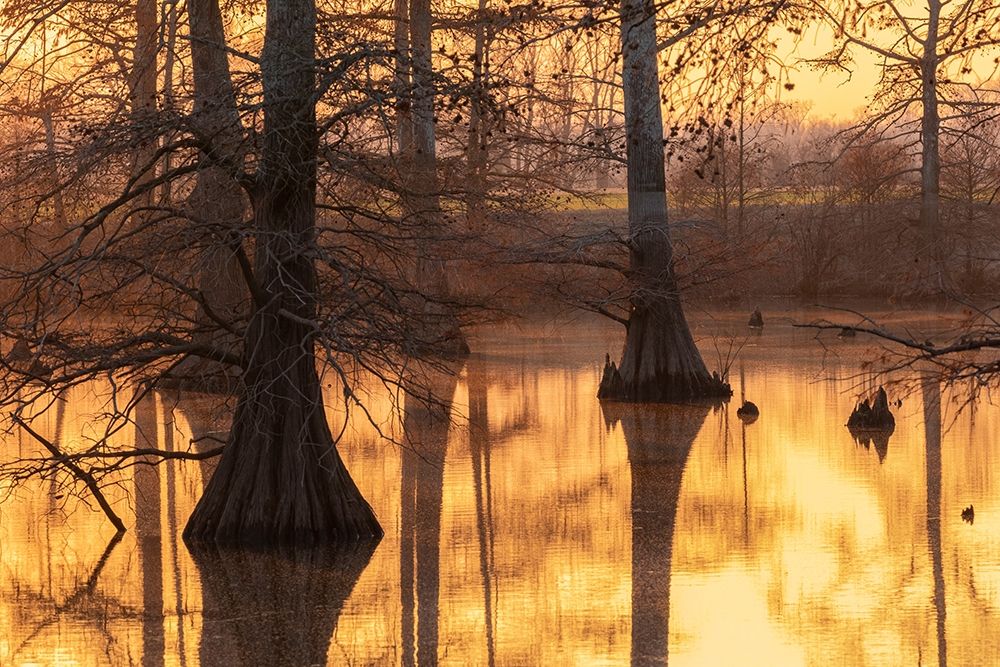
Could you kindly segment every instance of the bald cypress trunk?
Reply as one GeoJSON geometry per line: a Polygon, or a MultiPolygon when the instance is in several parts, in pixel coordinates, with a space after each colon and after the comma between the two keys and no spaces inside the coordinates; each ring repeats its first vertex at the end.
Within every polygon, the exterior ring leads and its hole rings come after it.
{"type": "MultiPolygon", "coordinates": [[[[137,0],[135,7],[136,40],[133,50],[132,70],[128,79],[130,113],[135,140],[132,170],[132,177],[137,179],[137,185],[151,180],[155,174],[154,156],[156,152],[155,130],[157,105],[156,98],[157,66],[157,0],[137,0]]],[[[152,201],[152,193],[147,193],[136,204],[147,207],[152,201]]]]}
{"type": "Polygon", "coordinates": [[[410,0],[409,13],[412,98],[410,117],[412,124],[412,149],[409,161],[409,177],[405,184],[407,210],[418,236],[415,285],[421,296],[422,317],[419,352],[460,358],[469,353],[469,348],[454,311],[450,304],[451,294],[445,262],[437,246],[444,236],[446,221],[440,205],[437,166],[434,104],[435,100],[432,57],[432,18],[430,0],[410,0]]]}
{"type": "Polygon", "coordinates": [[[184,532],[188,541],[265,545],[346,542],[381,536],[381,528],[339,457],[325,414],[314,350],[317,278],[309,249],[315,242],[316,157],[318,141],[315,111],[315,3],[311,0],[268,0],[265,43],[262,59],[264,102],[264,133],[257,188],[253,199],[257,248],[254,271],[257,287],[255,309],[245,336],[243,385],[227,446],[184,532]]]}
{"type": "Polygon", "coordinates": [[[946,292],[950,283],[942,242],[940,212],[940,180],[941,164],[939,140],[941,122],[937,89],[940,60],[938,52],[941,0],[928,0],[928,24],[920,65],[922,113],[921,118],[921,188],[920,225],[924,250],[918,257],[926,262],[926,274],[922,277],[927,289],[933,292],[946,292]]]}
{"type": "Polygon", "coordinates": [[[622,76],[625,107],[630,255],[631,309],[623,357],[619,367],[608,361],[598,398],[639,402],[658,402],[684,400],[696,397],[727,397],[732,394],[729,385],[708,372],[693,339],[682,308],[674,270],[667,215],[662,120],[660,105],[654,6],[652,0],[623,0],[621,7],[621,23],[623,56],[622,76]]]}
{"type": "MultiPolygon", "coordinates": [[[[233,168],[240,163],[243,146],[243,128],[239,117],[227,54],[224,28],[218,0],[189,0],[188,5],[194,86],[193,124],[200,137],[210,148],[200,155],[201,164],[194,189],[186,204],[192,218],[204,225],[203,250],[198,260],[197,285],[202,300],[197,309],[193,339],[232,352],[238,352],[240,339],[225,330],[226,326],[236,324],[247,315],[248,297],[235,246],[239,227],[244,217],[245,205],[243,190],[232,175],[233,168]]],[[[235,388],[239,370],[209,359],[189,357],[171,371],[171,378],[186,386],[223,391],[235,388]]]]}

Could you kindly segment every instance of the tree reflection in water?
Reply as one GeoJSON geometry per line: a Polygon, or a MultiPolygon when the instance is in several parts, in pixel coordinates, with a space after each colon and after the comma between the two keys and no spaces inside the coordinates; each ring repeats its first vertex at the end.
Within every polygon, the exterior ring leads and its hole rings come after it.
{"type": "Polygon", "coordinates": [[[402,610],[402,659],[404,665],[432,665],[437,663],[440,583],[440,537],[443,488],[443,471],[451,422],[451,408],[457,380],[453,373],[432,372],[420,387],[412,386],[407,390],[403,423],[404,439],[401,455],[400,578],[400,594],[402,610]]]}
{"type": "Polygon", "coordinates": [[[313,549],[292,549],[275,552],[216,548],[199,546],[190,548],[201,578],[203,609],[200,660],[203,666],[259,665],[290,666],[327,665],[329,645],[344,605],[378,545],[373,541],[363,541],[349,547],[313,549]]]}
{"type": "Polygon", "coordinates": [[[938,664],[943,667],[947,664],[946,623],[945,590],[942,555],[941,516],[942,472],[942,460],[941,439],[942,431],[940,386],[937,379],[925,376],[921,381],[921,389],[923,404],[926,457],[926,487],[928,543],[932,562],[934,604],[938,650],[938,664]]]}
{"type": "MultiPolygon", "coordinates": [[[[142,667],[158,667],[164,664],[164,611],[161,517],[160,466],[139,464],[133,468],[134,478],[135,527],[141,565],[143,614],[142,633],[142,667]]],[[[158,448],[158,424],[155,395],[148,391],[139,398],[134,409],[135,441],[136,448],[158,448]]]]}
{"type": "Polygon", "coordinates": [[[492,667],[496,664],[495,617],[493,605],[495,566],[493,543],[494,530],[492,499],[491,446],[488,395],[485,370],[470,362],[468,368],[469,414],[468,434],[476,505],[476,523],[479,552],[479,565],[483,591],[483,603],[488,667],[492,667]]]}
{"type": "Polygon", "coordinates": [[[670,573],[673,535],[683,473],[693,442],[711,409],[711,405],[637,405],[603,402],[601,408],[608,428],[620,423],[627,448],[631,472],[632,563],[632,623],[631,664],[636,665],[661,664],[668,659],[669,627],[670,573]]]}

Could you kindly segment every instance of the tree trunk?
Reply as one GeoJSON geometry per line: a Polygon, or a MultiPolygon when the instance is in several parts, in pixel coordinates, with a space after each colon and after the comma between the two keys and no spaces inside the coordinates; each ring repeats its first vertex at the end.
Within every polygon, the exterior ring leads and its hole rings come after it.
{"type": "Polygon", "coordinates": [[[929,288],[934,291],[946,291],[949,282],[942,245],[940,214],[940,181],[941,163],[939,145],[940,117],[937,87],[940,61],[938,53],[938,33],[941,5],[940,0],[928,0],[928,29],[924,44],[924,50],[920,63],[922,112],[921,123],[921,143],[922,147],[920,225],[924,246],[922,257],[927,263],[929,288]]]}
{"type": "Polygon", "coordinates": [[[415,226],[418,239],[415,286],[422,297],[422,311],[421,352],[451,357],[468,355],[469,349],[453,309],[447,303],[451,296],[445,262],[434,249],[445,229],[445,219],[439,203],[434,114],[434,92],[431,37],[432,23],[430,0],[410,0],[410,47],[413,90],[411,111],[413,148],[409,182],[405,185],[409,195],[407,208],[415,226]]]}
{"type": "Polygon", "coordinates": [[[337,452],[325,414],[314,350],[317,278],[309,249],[315,242],[316,157],[318,142],[315,108],[315,5],[313,0],[268,0],[265,42],[262,59],[264,102],[264,134],[254,207],[257,250],[254,270],[259,296],[244,339],[245,373],[229,439],[218,466],[183,533],[188,541],[263,545],[337,543],[380,537],[382,532],[373,512],[359,492],[337,452]]]}
{"type": "Polygon", "coordinates": [[[631,310],[622,362],[618,368],[608,361],[598,398],[639,402],[679,401],[699,397],[729,397],[732,389],[716,375],[710,375],[696,347],[682,309],[672,262],[672,247],[668,229],[663,151],[663,134],[659,92],[654,5],[651,0],[624,0],[621,6],[621,22],[623,58],[622,74],[625,105],[630,252],[631,310]]]}
{"type": "Polygon", "coordinates": [[[472,89],[470,105],[469,133],[467,151],[468,177],[467,210],[468,225],[473,231],[482,232],[485,219],[485,202],[487,159],[487,130],[485,126],[484,109],[486,97],[486,87],[488,75],[487,0],[479,0],[475,32],[473,60],[472,89]]]}
{"type": "Polygon", "coordinates": [[[412,149],[413,139],[413,132],[411,110],[412,98],[409,35],[409,15],[408,0],[394,0],[394,17],[395,83],[397,90],[396,119],[396,148],[397,158],[406,158],[412,149]]]}
{"type": "MultiPolygon", "coordinates": [[[[178,16],[176,1],[164,7],[163,18],[166,24],[161,28],[165,34],[164,47],[164,68],[162,90],[162,103],[165,114],[169,117],[176,113],[176,107],[174,95],[174,74],[176,59],[176,43],[178,16]]],[[[161,186],[160,191],[161,204],[166,207],[171,207],[173,203],[173,183],[167,179],[161,186]]],[[[172,166],[172,155],[168,153],[162,157],[164,174],[170,173],[172,166]]],[[[176,130],[171,130],[168,134],[166,140],[169,145],[176,135],[176,130]]]]}
{"type": "MultiPolygon", "coordinates": [[[[154,136],[155,115],[157,108],[156,97],[157,75],[157,0],[137,0],[135,8],[136,40],[133,52],[132,70],[128,79],[130,111],[136,145],[133,154],[132,176],[141,183],[152,179],[155,173],[155,165],[151,164],[157,148],[154,136]]],[[[141,206],[148,205],[153,198],[148,194],[137,203],[141,206]]]]}
{"type": "Polygon", "coordinates": [[[50,162],[50,185],[53,196],[53,206],[54,220],[58,229],[61,233],[67,229],[67,219],[63,194],[58,171],[58,161],[54,120],[51,107],[47,106],[42,113],[42,119],[45,132],[46,149],[50,162]]]}
{"type": "MultiPolygon", "coordinates": [[[[205,224],[204,250],[198,262],[198,287],[202,300],[197,309],[193,339],[232,352],[238,350],[240,340],[224,329],[244,319],[248,306],[248,295],[235,247],[235,232],[242,223],[245,207],[242,189],[232,176],[233,163],[239,164],[243,145],[243,130],[238,113],[226,49],[225,33],[218,0],[190,0],[188,4],[194,81],[194,124],[197,132],[211,147],[199,156],[203,166],[198,170],[196,185],[186,203],[192,218],[205,224]]],[[[198,357],[188,357],[171,371],[170,378],[183,386],[226,392],[236,386],[239,370],[214,361],[198,357]]]]}

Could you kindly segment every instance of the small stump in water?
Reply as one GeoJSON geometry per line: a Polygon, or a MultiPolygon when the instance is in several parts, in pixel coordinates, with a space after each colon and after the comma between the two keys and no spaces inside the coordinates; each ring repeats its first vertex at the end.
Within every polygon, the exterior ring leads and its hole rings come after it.
{"type": "Polygon", "coordinates": [[[894,417],[889,409],[887,397],[884,387],[880,387],[871,401],[864,399],[860,402],[852,413],[847,423],[848,428],[860,430],[893,430],[895,425],[894,417]]]}
{"type": "Polygon", "coordinates": [[[881,463],[887,454],[889,437],[894,432],[895,422],[894,417],[889,408],[886,392],[882,386],[871,400],[863,399],[855,408],[847,422],[847,426],[852,436],[856,442],[867,448],[873,443],[881,463]]]}
{"type": "Polygon", "coordinates": [[[755,308],[750,317],[748,324],[749,328],[762,329],[764,325],[762,314],[759,308],[755,308]]]}
{"type": "Polygon", "coordinates": [[[606,354],[606,359],[598,394],[598,399],[609,398],[615,398],[624,395],[624,383],[619,370],[614,362],[610,359],[610,354],[606,354]]]}
{"type": "Polygon", "coordinates": [[[748,401],[744,401],[742,406],[737,409],[737,415],[740,420],[747,424],[752,424],[758,419],[760,414],[759,409],[753,402],[748,401]]]}
{"type": "Polygon", "coordinates": [[[973,524],[974,522],[975,514],[973,505],[971,505],[961,511],[961,517],[966,523],[973,524]]]}

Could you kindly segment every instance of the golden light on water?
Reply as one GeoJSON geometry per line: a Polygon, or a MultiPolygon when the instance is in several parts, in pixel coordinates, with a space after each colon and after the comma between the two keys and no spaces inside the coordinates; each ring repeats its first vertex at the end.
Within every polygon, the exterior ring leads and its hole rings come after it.
{"type": "MultiPolygon", "coordinates": [[[[255,652],[283,646],[292,655],[322,655],[332,664],[455,664],[620,664],[668,661],[675,665],[931,664],[943,650],[950,665],[986,665],[998,650],[988,642],[1000,629],[1000,560],[998,482],[989,461],[999,454],[1000,411],[988,405],[956,416],[945,392],[938,439],[933,422],[925,427],[924,392],[912,392],[897,411],[898,426],[884,452],[856,444],[842,425],[852,401],[848,382],[831,380],[840,362],[823,361],[809,336],[765,336],[744,352],[745,393],[762,406],[761,419],[745,428],[735,417],[735,407],[606,413],[594,398],[599,370],[588,353],[614,339],[612,330],[568,344],[522,346],[487,338],[456,381],[451,425],[395,415],[414,451],[379,440],[359,426],[342,450],[358,483],[376,509],[387,534],[355,581],[327,582],[324,566],[301,564],[317,592],[294,601],[261,593],[252,596],[189,553],[177,536],[203,485],[200,463],[164,466],[108,489],[124,516],[127,506],[156,518],[154,530],[131,524],[120,544],[109,546],[111,531],[100,514],[61,501],[47,482],[32,483],[3,504],[0,540],[0,663],[14,665],[224,664],[224,658],[265,664],[255,652]],[[309,610],[319,621],[287,634],[292,612],[285,604],[309,610]],[[959,512],[970,503],[976,507],[975,524],[962,523],[959,512]],[[926,464],[928,452],[940,455],[940,478],[926,464]],[[802,350],[805,361],[788,362],[788,345],[802,350]]],[[[185,448],[191,437],[219,427],[208,409],[163,395],[139,408],[140,425],[155,423],[157,444],[185,448]]],[[[101,408],[95,392],[80,391],[66,399],[61,417],[46,415],[42,433],[69,444],[101,408]]],[[[839,351],[853,356],[864,344],[852,342],[839,351]]],[[[33,448],[26,438],[7,447],[33,448]]]]}

